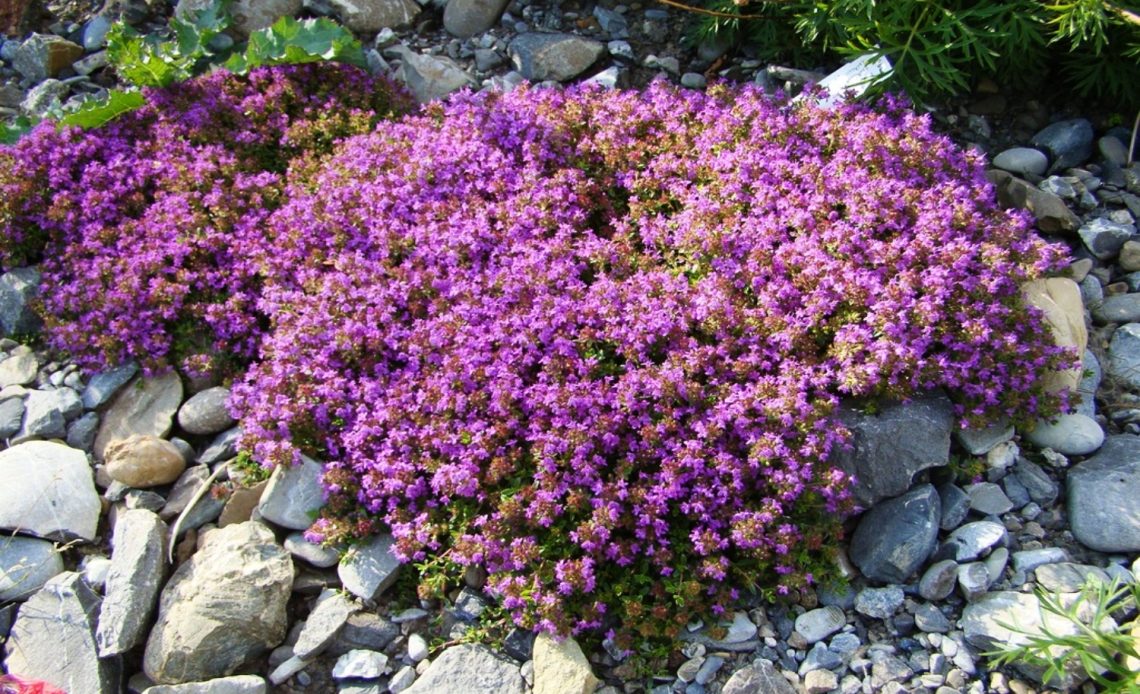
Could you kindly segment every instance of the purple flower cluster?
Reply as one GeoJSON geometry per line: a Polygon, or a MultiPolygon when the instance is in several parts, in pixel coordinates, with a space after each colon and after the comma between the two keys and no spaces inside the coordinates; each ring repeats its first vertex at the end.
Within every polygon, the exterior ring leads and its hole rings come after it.
{"type": "Polygon", "coordinates": [[[171,89],[147,91],[148,104],[97,130],[59,129],[45,122],[15,146],[0,149],[0,260],[5,266],[43,259],[45,305],[53,345],[72,351],[87,367],[135,358],[152,368],[171,363],[202,371],[255,357],[265,321],[255,310],[262,280],[256,260],[265,244],[263,225],[280,200],[288,167],[301,155],[313,157],[329,150],[335,138],[371,130],[378,119],[411,106],[390,84],[374,81],[365,72],[323,65],[255,70],[245,78],[222,72],[171,89]]]}
{"type": "MultiPolygon", "coordinates": [[[[623,634],[675,634],[697,609],[723,610],[743,586],[784,592],[811,582],[840,536],[850,480],[825,462],[849,435],[832,416],[840,398],[903,398],[936,386],[954,392],[964,421],[1005,414],[1020,419],[1057,409],[1058,397],[1041,392],[1038,377],[1072,358],[1051,343],[1039,312],[1024,306],[1018,285],[1057,267],[1063,252],[1036,239],[1024,217],[997,208],[978,159],[932,132],[928,120],[895,103],[823,110],[721,85],[701,94],[656,84],[641,92],[520,89],[507,94],[466,94],[395,121],[359,116],[322,134],[338,100],[366,108],[336,87],[293,111],[249,88],[233,103],[213,93],[236,78],[199,82],[192,98],[177,91],[157,95],[146,115],[97,133],[37,133],[24,147],[41,159],[49,183],[6,204],[49,238],[44,254],[50,284],[47,300],[57,342],[112,358],[171,355],[169,325],[208,326],[212,346],[252,361],[231,402],[257,461],[289,465],[304,453],[325,459],[329,504],[310,534],[330,541],[390,528],[399,557],[429,572],[485,567],[491,587],[522,626],[565,633],[624,625],[623,634]],[[172,124],[225,141],[164,137],[172,124]]],[[[260,90],[301,83],[295,71],[274,69],[251,78],[260,90]]]]}

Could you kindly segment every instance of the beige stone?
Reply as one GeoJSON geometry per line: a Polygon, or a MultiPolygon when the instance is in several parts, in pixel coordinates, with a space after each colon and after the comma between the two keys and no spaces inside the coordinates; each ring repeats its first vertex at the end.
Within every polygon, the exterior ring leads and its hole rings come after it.
{"type": "Polygon", "coordinates": [[[110,442],[105,449],[105,464],[108,475],[113,479],[132,488],[144,488],[157,486],[174,482],[186,468],[185,460],[177,447],[171,442],[153,435],[135,435],[127,438],[110,442]]]}
{"type": "Polygon", "coordinates": [[[559,642],[548,634],[542,633],[536,637],[533,650],[534,670],[534,694],[589,694],[594,691],[599,681],[593,673],[588,662],[581,649],[574,639],[567,638],[559,642]]]}
{"type": "Polygon", "coordinates": [[[1140,242],[1132,240],[1128,240],[1124,244],[1118,256],[1118,263],[1124,271],[1132,272],[1140,270],[1140,242]]]}
{"type": "MultiPolygon", "coordinates": [[[[1066,348],[1078,355],[1083,355],[1089,339],[1078,285],[1072,279],[1056,277],[1028,282],[1022,288],[1027,304],[1037,307],[1044,312],[1045,319],[1058,345],[1066,348]]],[[[1048,392],[1058,392],[1063,389],[1076,390],[1083,372],[1079,366],[1071,369],[1045,374],[1043,384],[1048,392]]]]}
{"type": "Polygon", "coordinates": [[[218,527],[224,527],[234,524],[249,521],[255,508],[257,507],[263,493],[268,485],[267,479],[252,487],[236,489],[224,507],[218,521],[218,527]]]}

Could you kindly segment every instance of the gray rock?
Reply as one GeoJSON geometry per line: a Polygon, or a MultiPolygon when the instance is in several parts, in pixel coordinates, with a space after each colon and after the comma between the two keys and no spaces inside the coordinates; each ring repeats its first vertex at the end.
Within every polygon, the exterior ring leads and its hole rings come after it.
{"type": "Polygon", "coordinates": [[[953,560],[947,559],[933,563],[924,573],[919,583],[919,593],[924,599],[932,601],[941,601],[952,593],[956,584],[959,565],[953,560]]]}
{"type": "Polygon", "coordinates": [[[806,694],[824,694],[836,690],[839,684],[838,677],[833,671],[825,669],[818,669],[807,673],[804,679],[804,686],[806,694]]]}
{"type": "Polygon", "coordinates": [[[851,560],[865,576],[872,580],[888,583],[903,583],[920,567],[935,547],[941,513],[941,505],[938,494],[932,485],[925,484],[899,497],[878,504],[864,514],[852,538],[849,550],[851,560]]]}
{"type": "Polygon", "coordinates": [[[28,90],[19,108],[28,116],[32,118],[41,118],[48,117],[52,112],[60,110],[70,93],[70,84],[54,79],[46,79],[28,90]]]}
{"type": "Polygon", "coordinates": [[[1051,124],[1034,135],[1031,141],[1031,145],[1048,153],[1052,159],[1052,165],[1048,171],[1055,172],[1081,165],[1091,157],[1094,138],[1093,128],[1089,121],[1083,118],[1062,121],[1051,124]]]}
{"type": "Polygon", "coordinates": [[[952,530],[961,524],[966,518],[970,509],[970,497],[964,490],[952,483],[944,483],[938,487],[941,506],[941,512],[939,524],[942,530],[952,530]]]}
{"type": "Polygon", "coordinates": [[[91,541],[95,538],[101,504],[94,486],[92,470],[84,453],[57,443],[33,441],[17,445],[0,452],[0,479],[6,480],[0,487],[0,529],[15,530],[51,539],[80,539],[91,541]]]}
{"type": "Polygon", "coordinates": [[[1048,157],[1039,150],[1023,147],[1015,147],[1000,152],[993,160],[993,165],[1001,169],[1022,177],[1027,175],[1038,176],[1043,176],[1048,168],[1048,157]]]}
{"type": "Polygon", "coordinates": [[[1124,244],[1135,232],[1135,225],[1115,223],[1103,217],[1098,217],[1078,228],[1078,233],[1086,248],[1096,257],[1102,260],[1110,260],[1118,254],[1124,244]]]}
{"type": "Polygon", "coordinates": [[[899,586],[892,585],[882,588],[865,588],[856,595],[855,610],[859,613],[875,619],[888,619],[900,609],[905,599],[903,591],[899,586]]]}
{"type": "Polygon", "coordinates": [[[411,25],[421,11],[420,6],[411,0],[327,0],[347,28],[359,33],[374,33],[386,28],[394,29],[411,25]]]}
{"type": "Polygon", "coordinates": [[[1075,232],[1081,225],[1081,220],[1066,204],[1062,199],[1004,171],[990,170],[986,175],[996,185],[999,203],[1008,208],[1026,209],[1035,216],[1038,229],[1047,234],[1064,234],[1075,232]]]}
{"type": "Polygon", "coordinates": [[[1014,469],[1014,474],[1028,492],[1031,499],[1042,506],[1050,505],[1055,501],[1059,494],[1058,486],[1040,466],[1025,459],[1020,459],[1014,469]]]}
{"type": "Polygon", "coordinates": [[[1091,581],[1107,585],[1111,583],[1111,579],[1106,571],[1095,566],[1065,562],[1046,564],[1036,568],[1035,577],[1040,586],[1051,592],[1074,593],[1080,590],[1085,583],[1091,581]]]}
{"type": "Polygon", "coordinates": [[[14,439],[19,442],[41,439],[62,439],[66,436],[67,412],[74,411],[74,405],[79,405],[79,399],[71,389],[65,388],[53,391],[30,390],[24,401],[25,414],[21,429],[14,439]]]}
{"type": "MultiPolygon", "coordinates": [[[[408,636],[407,653],[408,658],[414,663],[418,663],[428,658],[430,651],[426,641],[420,634],[413,633],[408,636]]],[[[504,643],[504,651],[509,655],[514,656],[506,647],[504,643]]],[[[529,653],[528,656],[522,660],[530,660],[529,653]]],[[[533,650],[533,638],[530,649],[533,650]]]]}
{"type": "Polygon", "coordinates": [[[509,49],[515,66],[527,80],[539,82],[549,80],[562,82],[572,79],[585,71],[597,61],[605,51],[604,45],[599,42],[567,34],[550,34],[526,33],[520,35],[511,42],[509,49]]]}
{"type": "Polygon", "coordinates": [[[405,49],[402,54],[402,67],[398,75],[412,93],[418,103],[422,104],[441,99],[462,88],[475,86],[475,81],[455,63],[450,58],[421,55],[405,49]]]}
{"type": "Polygon", "coordinates": [[[4,667],[6,672],[23,678],[43,680],[71,694],[100,694],[120,691],[121,665],[119,658],[98,658],[94,636],[95,620],[99,610],[100,598],[82,579],[79,573],[65,572],[54,577],[20,608],[8,640],[4,645],[4,667]]]}
{"type": "Polygon", "coordinates": [[[173,418],[182,401],[183,390],[181,381],[176,373],[171,372],[157,377],[143,377],[135,381],[116,395],[110,407],[104,415],[95,443],[95,458],[102,461],[106,447],[111,441],[128,438],[133,435],[150,435],[164,438],[169,434],[173,424],[173,418]]]}
{"type": "Polygon", "coordinates": [[[13,397],[0,402],[0,440],[5,440],[11,437],[21,430],[25,410],[22,398],[13,397]]]}
{"type": "Polygon", "coordinates": [[[322,592],[304,625],[293,647],[294,654],[302,659],[310,660],[321,654],[335,639],[348,620],[359,608],[353,601],[342,594],[335,591],[326,589],[322,592]]]}
{"type": "Polygon", "coordinates": [[[301,532],[293,532],[284,539],[284,546],[293,556],[319,568],[328,568],[334,566],[339,560],[340,556],[336,549],[309,542],[301,532]]]}
{"type": "Polygon", "coordinates": [[[174,484],[166,498],[166,502],[160,512],[162,520],[170,521],[184,511],[201,486],[206,482],[210,475],[210,469],[204,465],[195,465],[187,468],[174,484]]]}
{"type": "Polygon", "coordinates": [[[355,649],[382,651],[400,635],[400,626],[372,612],[358,612],[349,617],[332,644],[326,649],[326,654],[341,655],[355,649]]]}
{"type": "Polygon", "coordinates": [[[178,411],[177,418],[180,427],[188,433],[198,435],[216,434],[233,426],[235,422],[227,410],[227,404],[230,394],[229,388],[217,386],[201,391],[187,400],[178,411]]]}
{"type": "Polygon", "coordinates": [[[165,559],[166,524],[152,511],[138,509],[123,511],[117,514],[112,542],[113,549],[110,569],[107,576],[96,636],[100,658],[125,653],[141,643],[153,612],[166,571],[165,559]]]}
{"type": "Polygon", "coordinates": [[[1132,389],[1140,392],[1140,323],[1129,323],[1118,328],[1113,334],[1109,347],[1106,368],[1107,373],[1132,389]]]}
{"type": "Polygon", "coordinates": [[[416,682],[405,691],[411,694],[436,694],[442,692],[484,692],[488,694],[522,694],[526,689],[518,666],[509,660],[501,658],[484,646],[473,644],[462,644],[447,649],[433,662],[416,682]]]}
{"type": "Polygon", "coordinates": [[[682,86],[691,89],[695,89],[699,90],[704,89],[707,85],[707,80],[702,74],[694,72],[686,72],[681,77],[680,82],[682,86]]]}
{"type": "Polygon", "coordinates": [[[846,624],[846,618],[842,609],[834,606],[828,606],[807,611],[797,617],[795,621],[795,631],[802,635],[808,644],[813,644],[822,640],[839,630],[846,624]]]}
{"type": "Polygon", "coordinates": [[[1107,297],[1098,304],[1094,305],[1092,311],[1093,316],[1099,323],[1127,323],[1140,321],[1140,293],[1127,293],[1107,297]]]}
{"type": "Polygon", "coordinates": [[[796,690],[777,670],[771,661],[763,658],[758,658],[751,665],[736,671],[729,679],[721,690],[722,694],[796,694],[796,690]]]}
{"type": "Polygon", "coordinates": [[[42,326],[42,321],[31,307],[32,300],[39,294],[40,272],[34,268],[27,267],[14,269],[0,276],[0,336],[28,335],[37,333],[42,326]]]}
{"type": "Polygon", "coordinates": [[[1026,433],[1026,439],[1040,448],[1049,448],[1066,456],[1085,455],[1095,452],[1104,442],[1104,432],[1096,421],[1084,414],[1062,414],[1052,421],[1040,420],[1032,431],[1026,433]]]}
{"type": "Polygon", "coordinates": [[[400,564],[390,551],[393,541],[391,535],[375,535],[368,542],[352,546],[338,567],[337,572],[345,589],[364,600],[373,600],[394,583],[397,577],[400,564]]]}
{"type": "Polygon", "coordinates": [[[1131,552],[1140,550],[1140,506],[1137,502],[1136,490],[1140,488],[1140,437],[1129,435],[1110,436],[1097,455],[1071,469],[1067,478],[1067,507],[1073,536],[1087,547],[1104,552],[1131,552]]]}
{"type": "Polygon", "coordinates": [[[288,623],[286,609],[293,581],[293,566],[288,554],[275,540],[272,532],[265,526],[253,521],[232,525],[213,531],[204,547],[178,568],[161,593],[158,619],[148,638],[143,663],[147,676],[157,683],[176,684],[225,676],[280,643],[285,637],[288,623]]]}
{"type": "Polygon", "coordinates": [[[103,15],[97,15],[89,20],[84,27],[82,35],[82,45],[86,51],[97,51],[106,45],[106,36],[112,25],[112,20],[103,15]]]}
{"type": "Polygon", "coordinates": [[[64,568],[62,558],[52,543],[41,539],[16,536],[0,535],[0,602],[24,600],[41,589],[51,578],[63,572],[64,568]]]}
{"type": "Polygon", "coordinates": [[[944,393],[939,392],[921,397],[907,403],[885,407],[879,415],[862,414],[847,407],[840,408],[839,419],[852,433],[852,447],[837,454],[832,462],[858,479],[853,491],[856,502],[865,507],[870,507],[880,500],[900,495],[907,491],[915,474],[922,470],[946,464],[949,459],[950,437],[954,422],[952,405],[944,393]]]}
{"type": "MultiPolygon", "coordinates": [[[[968,643],[981,650],[988,651],[997,649],[1005,645],[1021,645],[1026,643],[1029,636],[1043,636],[1043,627],[1056,634],[1065,635],[1075,634],[1079,628],[1063,618],[1042,609],[1037,598],[1031,594],[1006,591],[985,594],[964,608],[960,624],[968,643]],[[1016,625],[1018,631],[1014,631],[1002,625],[1016,625]]],[[[1018,662],[1015,667],[1024,674],[1040,682],[1043,670],[1018,662]]],[[[1075,679],[1067,678],[1065,690],[1075,683],[1075,679]]]]}
{"type": "Polygon", "coordinates": [[[448,0],[447,4],[444,9],[443,22],[445,30],[458,38],[466,38],[481,34],[494,26],[509,3],[505,0],[448,0]]]}
{"type": "Polygon", "coordinates": [[[87,412],[71,423],[67,428],[66,442],[68,446],[88,453],[92,453],[100,421],[99,415],[94,412],[87,412]]]}
{"type": "Polygon", "coordinates": [[[1007,540],[1007,531],[1002,524],[991,521],[976,521],[964,525],[955,530],[948,536],[939,552],[939,556],[945,556],[959,562],[971,561],[981,556],[988,550],[1007,540]]]}
{"type": "Polygon", "coordinates": [[[968,602],[974,601],[985,593],[989,584],[989,574],[984,564],[980,562],[975,562],[960,566],[957,577],[958,586],[961,594],[968,602]]]}
{"type": "Polygon", "coordinates": [[[92,410],[97,409],[107,402],[138,373],[138,365],[132,361],[112,369],[95,374],[88,383],[82,394],[82,401],[84,408],[92,410]]]}
{"type": "Polygon", "coordinates": [[[943,634],[947,633],[951,630],[952,626],[949,620],[935,605],[928,603],[922,603],[915,611],[915,624],[918,629],[925,633],[938,633],[943,634]]]}
{"type": "Polygon", "coordinates": [[[197,682],[174,685],[158,685],[145,689],[141,694],[266,694],[268,686],[266,682],[262,677],[253,675],[238,675],[233,677],[218,678],[202,682],[197,682]]]}
{"type": "Polygon", "coordinates": [[[985,566],[988,576],[988,581],[985,587],[988,589],[1001,579],[1009,560],[1010,553],[1008,549],[1003,547],[999,547],[992,550],[990,554],[982,562],[985,566]]]}
{"type": "Polygon", "coordinates": [[[1104,289],[1098,278],[1090,274],[1083,279],[1079,284],[1081,302],[1084,306],[1096,308],[1104,301],[1104,289]]]}
{"type": "Polygon", "coordinates": [[[745,612],[741,611],[734,612],[730,621],[722,622],[722,625],[727,627],[727,633],[719,642],[729,644],[746,642],[754,638],[757,632],[757,628],[745,612]]]}
{"type": "Polygon", "coordinates": [[[416,678],[416,669],[409,666],[402,667],[393,675],[388,684],[388,691],[392,694],[397,694],[408,690],[412,685],[416,678]]]}
{"type": "Polygon", "coordinates": [[[333,679],[377,679],[388,669],[388,659],[386,655],[375,651],[359,650],[353,650],[341,656],[336,662],[332,671],[333,679]]]}
{"type": "Polygon", "coordinates": [[[291,467],[277,466],[270,477],[269,484],[262,495],[258,508],[261,517],[281,527],[298,530],[303,530],[311,526],[324,502],[324,493],[321,484],[322,464],[302,455],[302,463],[291,467]]]}
{"type": "Polygon", "coordinates": [[[980,456],[986,454],[996,446],[1012,439],[1015,432],[1014,428],[1008,421],[1004,419],[984,428],[955,429],[954,433],[957,441],[970,455],[980,456]]]}
{"type": "Polygon", "coordinates": [[[970,508],[981,515],[999,515],[1007,512],[1013,508],[1013,504],[998,485],[990,482],[984,482],[967,486],[966,491],[970,498],[970,508]]]}
{"type": "Polygon", "coordinates": [[[476,71],[485,73],[489,72],[503,63],[504,59],[498,52],[492,49],[476,49],[474,53],[476,71]]]}
{"type": "Polygon", "coordinates": [[[1095,417],[1095,395],[1103,375],[1099,361],[1093,353],[1086,349],[1082,362],[1084,373],[1076,391],[1079,399],[1075,407],[1075,412],[1091,417],[1095,417]]]}
{"type": "Polygon", "coordinates": [[[240,427],[235,427],[217,435],[206,449],[198,455],[197,462],[207,465],[211,465],[233,458],[237,453],[238,442],[243,433],[240,427]]]}
{"type": "Polygon", "coordinates": [[[1067,561],[1069,556],[1063,549],[1055,547],[1019,551],[1012,554],[1013,570],[1018,573],[1026,573],[1046,564],[1067,561]]]}
{"type": "Polygon", "coordinates": [[[34,352],[27,348],[18,348],[0,362],[0,389],[6,388],[13,385],[29,385],[34,382],[39,368],[39,362],[34,352]]]}

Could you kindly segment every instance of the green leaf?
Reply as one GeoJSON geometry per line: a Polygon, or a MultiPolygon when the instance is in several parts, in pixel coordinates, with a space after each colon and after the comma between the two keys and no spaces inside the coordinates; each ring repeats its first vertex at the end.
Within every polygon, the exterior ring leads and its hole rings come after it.
{"type": "Polygon", "coordinates": [[[115,90],[110,92],[105,99],[89,101],[77,110],[67,114],[58,120],[60,124],[66,126],[77,126],[85,128],[99,127],[125,113],[141,107],[145,102],[143,95],[136,91],[127,91],[115,90]]]}
{"type": "Polygon", "coordinates": [[[326,60],[336,60],[361,67],[366,66],[363,50],[360,44],[347,29],[329,19],[322,18],[299,21],[290,17],[283,17],[268,28],[252,33],[244,55],[231,57],[225,67],[236,72],[242,72],[264,65],[305,63],[326,60]]]}
{"type": "Polygon", "coordinates": [[[35,123],[26,116],[21,116],[9,123],[0,123],[0,144],[13,144],[36,125],[35,123]]]}

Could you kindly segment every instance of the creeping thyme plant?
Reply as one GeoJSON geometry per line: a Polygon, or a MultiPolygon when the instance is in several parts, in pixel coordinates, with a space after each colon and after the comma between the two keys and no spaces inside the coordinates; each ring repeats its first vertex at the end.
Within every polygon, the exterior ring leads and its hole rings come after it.
{"type": "Polygon", "coordinates": [[[309,534],[329,542],[390,530],[398,557],[421,567],[425,595],[444,588],[472,564],[487,569],[489,587],[518,624],[541,631],[611,634],[622,647],[644,637],[675,635],[695,614],[724,612],[743,588],[780,594],[811,583],[825,571],[851,505],[848,478],[825,462],[848,435],[832,415],[841,398],[903,398],[938,386],[953,392],[962,422],[1055,412],[1060,402],[1037,385],[1044,370],[1070,366],[1073,357],[1052,345],[1040,313],[1024,305],[1018,285],[1058,268],[1064,253],[1035,237],[1025,216],[997,208],[979,159],[932,132],[928,120],[893,100],[827,110],[721,84],[702,94],[656,83],[643,91],[519,89],[509,93],[464,94],[396,119],[404,98],[352,68],[325,66],[259,69],[246,77],[216,75],[148,94],[149,105],[100,130],[40,130],[0,154],[4,262],[43,261],[51,339],[91,366],[128,358],[198,368],[207,357],[229,364],[246,449],[265,466],[292,464],[303,454],[325,461],[329,504],[309,534]]]}

